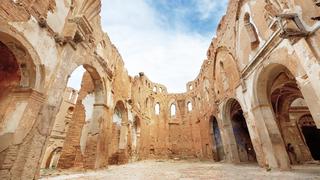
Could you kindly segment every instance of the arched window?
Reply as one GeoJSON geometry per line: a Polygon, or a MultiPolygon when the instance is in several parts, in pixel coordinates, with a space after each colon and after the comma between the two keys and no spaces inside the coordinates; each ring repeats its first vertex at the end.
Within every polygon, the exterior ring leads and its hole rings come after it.
{"type": "Polygon", "coordinates": [[[155,114],[158,115],[160,114],[160,105],[158,101],[155,106],[155,114]]]}
{"type": "Polygon", "coordinates": [[[71,105],[68,109],[67,113],[71,115],[72,115],[74,111],[74,107],[72,106],[71,105]]]}
{"type": "Polygon", "coordinates": [[[192,110],[192,103],[189,101],[187,104],[188,113],[189,112],[193,111],[192,110]]]}
{"type": "Polygon", "coordinates": [[[193,88],[193,86],[191,84],[189,87],[189,90],[192,90],[193,88]]]}
{"type": "Polygon", "coordinates": [[[250,14],[248,13],[247,12],[244,16],[244,25],[246,30],[248,34],[251,45],[252,48],[256,48],[258,46],[259,42],[258,36],[255,28],[251,21],[250,14]]]}
{"type": "Polygon", "coordinates": [[[157,87],[155,86],[154,85],[153,92],[157,92],[157,87]]]}
{"type": "Polygon", "coordinates": [[[173,117],[176,115],[176,106],[173,102],[170,107],[170,116],[173,117]]]}
{"type": "Polygon", "coordinates": [[[120,110],[116,107],[114,110],[113,119],[113,123],[114,123],[120,126],[122,121],[122,115],[120,110]]]}

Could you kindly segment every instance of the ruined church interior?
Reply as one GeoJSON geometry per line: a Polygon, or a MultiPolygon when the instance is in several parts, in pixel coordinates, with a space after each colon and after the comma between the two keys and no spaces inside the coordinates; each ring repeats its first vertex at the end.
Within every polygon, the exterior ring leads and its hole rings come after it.
{"type": "Polygon", "coordinates": [[[320,179],[320,0],[229,0],[226,10],[217,27],[215,36],[207,48],[206,59],[199,59],[202,63],[198,75],[186,83],[184,93],[169,93],[167,87],[148,78],[148,74],[141,72],[133,76],[129,75],[117,45],[112,43],[107,33],[103,31],[101,23],[101,0],[1,0],[0,5],[0,180],[61,179],[242,179],[320,179]],[[79,70],[84,72],[79,81],[73,82],[71,80],[79,70]],[[72,82],[77,85],[78,89],[71,87],[72,82]]]}

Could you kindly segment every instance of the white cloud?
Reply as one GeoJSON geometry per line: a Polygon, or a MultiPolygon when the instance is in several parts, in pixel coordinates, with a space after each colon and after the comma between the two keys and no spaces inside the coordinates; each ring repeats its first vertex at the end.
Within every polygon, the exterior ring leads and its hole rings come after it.
{"type": "MultiPolygon", "coordinates": [[[[124,60],[126,66],[130,75],[136,75],[140,72],[145,72],[151,81],[163,84],[168,88],[169,92],[184,92],[186,83],[194,79],[197,75],[200,69],[202,62],[206,57],[206,52],[212,39],[195,33],[186,33],[189,31],[183,31],[181,27],[178,29],[169,29],[161,26],[160,17],[157,17],[156,12],[143,0],[104,0],[102,6],[102,21],[104,30],[109,34],[110,38],[119,50],[124,60]]],[[[208,0],[202,0],[205,4],[208,0]]]]}
{"type": "Polygon", "coordinates": [[[197,11],[200,15],[200,18],[203,19],[208,19],[210,16],[211,18],[213,14],[218,14],[222,13],[218,11],[224,11],[224,8],[228,1],[229,0],[195,0],[196,5],[197,7],[197,11]]]}

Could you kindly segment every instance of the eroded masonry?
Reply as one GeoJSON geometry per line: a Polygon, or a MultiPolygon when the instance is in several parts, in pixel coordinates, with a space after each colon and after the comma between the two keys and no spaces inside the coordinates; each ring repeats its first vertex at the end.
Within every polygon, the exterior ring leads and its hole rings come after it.
{"type": "Polygon", "coordinates": [[[131,78],[127,72],[120,54],[102,29],[99,15],[101,4],[100,0],[2,0],[0,6],[0,179],[31,179],[39,177],[40,169],[52,168],[67,169],[71,168],[88,169],[96,169],[106,167],[111,164],[122,164],[143,159],[162,158],[185,158],[212,159],[231,163],[246,162],[256,162],[259,166],[269,168],[288,169],[297,164],[303,164],[320,159],[320,11],[320,0],[230,0],[226,14],[222,19],[217,30],[217,37],[213,39],[198,76],[186,85],[187,92],[179,94],[169,94],[164,86],[153,82],[143,73],[131,78]],[[68,79],[74,70],[81,65],[85,70],[80,91],[67,87],[68,79]]]}

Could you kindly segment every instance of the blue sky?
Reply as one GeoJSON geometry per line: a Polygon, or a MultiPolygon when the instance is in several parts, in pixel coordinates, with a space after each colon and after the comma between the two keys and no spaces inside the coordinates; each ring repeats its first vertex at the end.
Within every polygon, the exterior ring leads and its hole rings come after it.
{"type": "Polygon", "coordinates": [[[154,9],[161,22],[163,27],[173,30],[178,29],[182,26],[188,28],[183,30],[190,33],[199,33],[209,37],[209,38],[213,35],[216,28],[217,24],[221,18],[221,16],[225,11],[227,1],[223,0],[222,1],[212,0],[156,0],[146,0],[147,4],[154,9]]]}
{"type": "Polygon", "coordinates": [[[144,71],[151,81],[163,84],[168,88],[169,92],[184,92],[186,83],[194,79],[197,75],[203,61],[206,57],[206,52],[213,37],[214,37],[217,25],[225,12],[226,7],[228,0],[102,0],[102,10],[101,14],[103,30],[107,32],[112,42],[115,44],[122,56],[129,74],[133,76],[144,71]]]}

